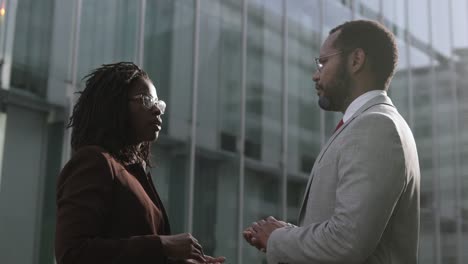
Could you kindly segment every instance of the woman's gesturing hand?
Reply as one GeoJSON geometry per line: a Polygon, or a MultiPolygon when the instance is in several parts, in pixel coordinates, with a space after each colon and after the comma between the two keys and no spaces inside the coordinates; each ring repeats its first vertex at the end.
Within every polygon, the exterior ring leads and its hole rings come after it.
{"type": "Polygon", "coordinates": [[[161,242],[166,256],[171,258],[178,259],[191,259],[199,261],[205,264],[206,260],[203,252],[202,247],[194,237],[189,233],[184,233],[182,234],[164,236],[160,236],[161,242]]]}

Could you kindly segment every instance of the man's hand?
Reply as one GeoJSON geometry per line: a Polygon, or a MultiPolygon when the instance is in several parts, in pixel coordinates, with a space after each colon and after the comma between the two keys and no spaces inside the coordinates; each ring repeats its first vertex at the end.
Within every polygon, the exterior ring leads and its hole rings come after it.
{"type": "Polygon", "coordinates": [[[269,237],[273,231],[279,228],[283,227],[287,225],[285,222],[276,220],[274,217],[270,216],[265,220],[262,220],[255,222],[242,233],[246,241],[250,244],[263,252],[266,252],[266,248],[269,237]]]}

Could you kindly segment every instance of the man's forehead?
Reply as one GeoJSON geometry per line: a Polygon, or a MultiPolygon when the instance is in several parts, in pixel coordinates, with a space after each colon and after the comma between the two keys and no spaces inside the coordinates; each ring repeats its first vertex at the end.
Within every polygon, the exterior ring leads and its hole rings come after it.
{"type": "Polygon", "coordinates": [[[340,30],[338,30],[328,36],[322,45],[320,52],[321,57],[322,56],[327,54],[331,51],[335,50],[334,44],[339,34],[340,30]]]}

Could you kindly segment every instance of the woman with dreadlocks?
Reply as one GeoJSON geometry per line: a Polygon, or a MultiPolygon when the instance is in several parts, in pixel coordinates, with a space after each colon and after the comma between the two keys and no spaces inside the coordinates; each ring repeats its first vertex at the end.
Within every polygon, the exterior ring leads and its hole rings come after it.
{"type": "Polygon", "coordinates": [[[86,76],[86,85],[74,107],[68,127],[72,129],[71,143],[73,155],[60,174],[57,187],[57,217],[55,250],[57,263],[152,263],[224,263],[224,257],[214,258],[203,254],[202,247],[190,233],[170,235],[169,221],[162,203],[153,183],[149,172],[151,143],[157,139],[162,123],[161,117],[165,109],[165,103],[158,99],[155,87],[146,73],[133,63],[122,62],[114,64],[103,65],[86,76]]]}

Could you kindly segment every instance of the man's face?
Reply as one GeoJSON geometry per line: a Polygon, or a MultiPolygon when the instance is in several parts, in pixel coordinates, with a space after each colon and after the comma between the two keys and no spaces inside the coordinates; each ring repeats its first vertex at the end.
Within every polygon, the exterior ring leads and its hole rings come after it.
{"type": "Polygon", "coordinates": [[[320,55],[318,61],[320,64],[320,69],[315,72],[313,79],[316,84],[317,95],[319,96],[319,106],[326,111],[339,111],[343,112],[346,99],[350,97],[350,76],[347,67],[347,60],[345,56],[343,56],[343,51],[337,49],[332,45],[341,31],[337,31],[330,35],[328,37],[323,44],[320,51],[320,55]]]}

